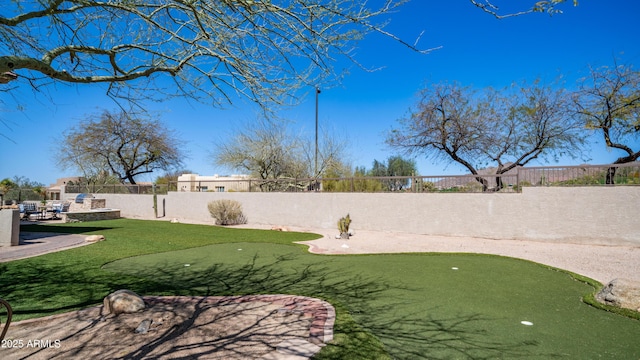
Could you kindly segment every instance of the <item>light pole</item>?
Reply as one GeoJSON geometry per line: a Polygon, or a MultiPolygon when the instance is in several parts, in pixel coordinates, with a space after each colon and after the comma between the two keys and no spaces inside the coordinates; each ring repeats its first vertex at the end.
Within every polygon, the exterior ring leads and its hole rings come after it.
{"type": "Polygon", "coordinates": [[[318,101],[319,95],[322,91],[320,89],[316,87],[315,92],[315,158],[314,173],[314,177],[317,178],[318,174],[318,101]]]}

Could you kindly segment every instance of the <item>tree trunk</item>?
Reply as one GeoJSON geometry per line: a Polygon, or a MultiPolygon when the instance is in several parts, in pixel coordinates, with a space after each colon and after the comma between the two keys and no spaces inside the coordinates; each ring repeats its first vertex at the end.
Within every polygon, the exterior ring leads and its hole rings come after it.
{"type": "Polygon", "coordinates": [[[608,185],[614,185],[615,183],[615,181],[616,167],[609,167],[607,171],[606,179],[605,183],[608,185]]]}
{"type": "MultiPolygon", "coordinates": [[[[489,187],[488,185],[488,181],[485,178],[478,176],[475,178],[482,186],[482,192],[487,192],[489,187]]],[[[478,174],[473,174],[476,175],[478,174]]]]}
{"type": "Polygon", "coordinates": [[[496,182],[496,188],[493,190],[497,192],[503,189],[504,188],[504,184],[501,176],[496,176],[495,180],[496,182]]]}

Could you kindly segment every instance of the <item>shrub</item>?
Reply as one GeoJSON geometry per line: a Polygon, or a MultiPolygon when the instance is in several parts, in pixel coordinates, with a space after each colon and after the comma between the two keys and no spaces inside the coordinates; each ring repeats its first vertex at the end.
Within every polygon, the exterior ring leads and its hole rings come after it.
{"type": "Polygon", "coordinates": [[[242,205],[238,201],[226,199],[222,199],[220,200],[212,201],[208,203],[208,209],[211,215],[216,221],[216,225],[230,225],[243,224],[247,223],[247,219],[242,211],[242,205]]]}
{"type": "Polygon", "coordinates": [[[523,187],[529,187],[533,185],[530,182],[526,181],[522,180],[524,181],[521,181],[517,184],[513,186],[513,190],[517,192],[523,191],[522,190],[523,187]]]}

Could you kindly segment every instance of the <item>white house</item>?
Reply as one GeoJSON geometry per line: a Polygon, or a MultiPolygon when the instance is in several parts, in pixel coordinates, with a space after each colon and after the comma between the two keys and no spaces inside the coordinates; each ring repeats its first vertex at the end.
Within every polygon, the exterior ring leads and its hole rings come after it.
{"type": "Polygon", "coordinates": [[[183,174],[178,177],[178,191],[185,192],[202,192],[213,191],[217,192],[240,191],[249,191],[249,181],[250,177],[247,175],[229,175],[221,176],[217,174],[210,176],[203,176],[196,174],[183,174]]]}

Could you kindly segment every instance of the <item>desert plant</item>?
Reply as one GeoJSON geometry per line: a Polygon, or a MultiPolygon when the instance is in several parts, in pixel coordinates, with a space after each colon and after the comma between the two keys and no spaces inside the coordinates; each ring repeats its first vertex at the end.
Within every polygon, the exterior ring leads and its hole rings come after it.
{"type": "Polygon", "coordinates": [[[6,178],[1,181],[0,182],[0,198],[1,202],[0,205],[3,205],[5,197],[9,191],[18,186],[14,182],[7,178],[6,178]]]}
{"type": "Polygon", "coordinates": [[[340,232],[340,238],[345,239],[349,239],[349,228],[351,221],[349,213],[348,215],[347,213],[346,217],[341,218],[338,222],[338,229],[340,232]]]}
{"type": "Polygon", "coordinates": [[[522,180],[524,181],[521,181],[517,184],[513,186],[514,191],[519,192],[521,192],[523,187],[527,187],[534,186],[528,181],[522,180]]]}
{"type": "Polygon", "coordinates": [[[438,189],[435,183],[431,181],[425,181],[425,179],[420,178],[416,178],[415,181],[414,188],[416,192],[434,192],[438,191],[438,189]]]}
{"type": "Polygon", "coordinates": [[[216,221],[216,225],[229,225],[244,224],[248,221],[242,210],[242,205],[238,201],[226,199],[222,199],[220,200],[212,201],[208,203],[208,209],[211,215],[216,221]]]}
{"type": "Polygon", "coordinates": [[[45,187],[41,186],[35,186],[37,187],[33,188],[33,192],[37,194],[43,198],[39,201],[44,205],[46,202],[47,190],[45,187]]]}

